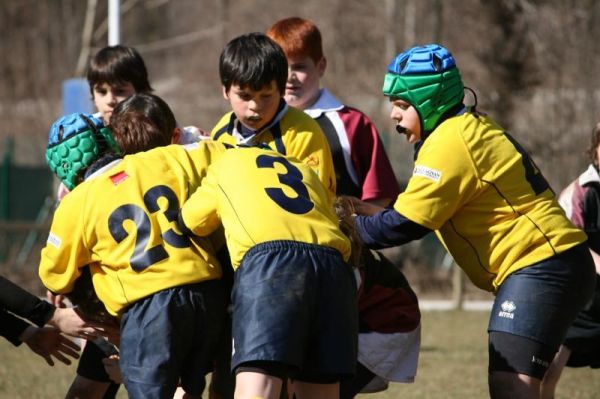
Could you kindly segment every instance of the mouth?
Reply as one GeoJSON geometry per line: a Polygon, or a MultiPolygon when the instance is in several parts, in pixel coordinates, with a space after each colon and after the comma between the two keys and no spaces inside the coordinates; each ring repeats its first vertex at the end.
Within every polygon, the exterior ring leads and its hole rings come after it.
{"type": "Polygon", "coordinates": [[[255,123],[258,122],[260,122],[262,118],[260,116],[256,115],[252,116],[250,116],[246,118],[247,121],[255,123]]]}
{"type": "Polygon", "coordinates": [[[406,128],[398,124],[395,128],[398,133],[401,134],[406,134],[408,133],[406,128]]]}

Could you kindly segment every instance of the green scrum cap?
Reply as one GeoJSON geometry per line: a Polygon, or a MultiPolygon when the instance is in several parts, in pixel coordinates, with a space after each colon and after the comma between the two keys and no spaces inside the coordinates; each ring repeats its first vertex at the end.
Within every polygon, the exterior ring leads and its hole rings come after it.
{"type": "Polygon", "coordinates": [[[454,59],[448,49],[436,44],[414,47],[401,53],[394,58],[388,66],[388,70],[384,80],[383,91],[385,96],[401,99],[411,104],[418,112],[424,133],[430,133],[437,125],[442,115],[452,108],[461,103],[464,97],[464,88],[462,80],[454,59]]]}
{"type": "Polygon", "coordinates": [[[48,146],[46,152],[46,160],[50,168],[70,191],[82,180],[85,170],[104,154],[110,151],[119,154],[120,151],[109,128],[104,126],[102,121],[90,114],[80,114],[77,113],[63,116],[53,123],[49,133],[48,146]]]}

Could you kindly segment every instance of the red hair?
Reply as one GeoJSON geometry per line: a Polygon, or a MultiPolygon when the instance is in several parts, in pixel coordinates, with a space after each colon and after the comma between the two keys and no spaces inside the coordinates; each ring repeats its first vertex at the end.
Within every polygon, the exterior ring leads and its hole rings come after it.
{"type": "Polygon", "coordinates": [[[283,48],[286,57],[310,57],[316,64],[323,58],[322,41],[321,34],[318,28],[312,21],[297,17],[291,17],[280,20],[270,27],[266,34],[283,48]]]}

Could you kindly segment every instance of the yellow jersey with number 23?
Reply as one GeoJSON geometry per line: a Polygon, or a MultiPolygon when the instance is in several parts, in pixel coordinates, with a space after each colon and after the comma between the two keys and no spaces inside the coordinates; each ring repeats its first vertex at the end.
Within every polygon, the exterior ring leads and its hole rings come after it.
{"type": "Polygon", "coordinates": [[[167,288],[220,278],[221,269],[209,239],[191,239],[178,231],[176,221],[180,206],[199,185],[206,173],[209,164],[226,150],[222,144],[214,142],[200,142],[184,146],[172,145],[127,156],[98,171],[64,197],[56,211],[47,244],[42,252],[39,274],[45,286],[55,293],[69,293],[80,274],[80,268],[89,264],[96,292],[111,314],[118,315],[123,309],[140,299],[167,288]]]}

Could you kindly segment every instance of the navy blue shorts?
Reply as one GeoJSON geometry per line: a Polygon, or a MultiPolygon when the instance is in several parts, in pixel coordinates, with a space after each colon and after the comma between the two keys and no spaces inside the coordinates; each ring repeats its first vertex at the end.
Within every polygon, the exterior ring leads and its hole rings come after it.
{"type": "Polygon", "coordinates": [[[212,358],[221,330],[226,304],[226,294],[220,281],[208,281],[201,283],[177,287],[158,292],[137,302],[127,309],[122,319],[120,345],[120,365],[124,379],[124,383],[130,398],[157,398],[172,397],[180,378],[183,389],[189,394],[200,395],[204,389],[204,377],[212,368],[212,358]]]}
{"type": "Polygon", "coordinates": [[[235,280],[232,294],[233,310],[233,346],[232,369],[254,362],[275,362],[289,367],[289,376],[302,381],[312,381],[324,376],[335,376],[334,381],[354,374],[357,354],[357,316],[356,287],[351,269],[343,260],[339,252],[327,247],[289,241],[274,241],[257,245],[247,252],[240,266],[235,273],[235,280]]]}
{"type": "Polygon", "coordinates": [[[567,330],[580,310],[587,304],[591,297],[595,286],[595,268],[586,243],[543,261],[517,271],[508,276],[499,289],[494,302],[487,331],[496,331],[505,332],[531,339],[551,347],[558,347],[563,341],[567,330]]]}
{"type": "Polygon", "coordinates": [[[543,261],[512,273],[499,288],[491,313],[488,329],[490,340],[490,371],[510,371],[533,376],[541,379],[552,360],[556,351],[565,338],[566,332],[578,313],[590,299],[595,285],[595,268],[586,243],[543,261]]]}

